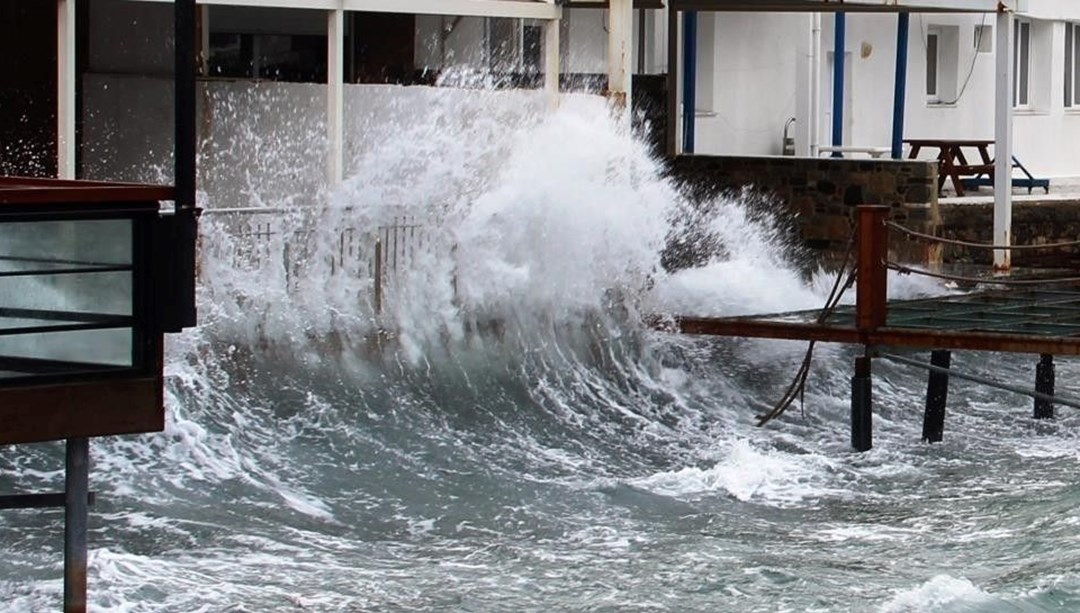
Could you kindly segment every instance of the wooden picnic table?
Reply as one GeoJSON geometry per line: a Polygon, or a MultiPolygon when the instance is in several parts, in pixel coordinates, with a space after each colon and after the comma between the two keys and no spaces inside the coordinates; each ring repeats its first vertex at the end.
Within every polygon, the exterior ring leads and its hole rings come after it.
{"type": "Polygon", "coordinates": [[[964,196],[964,179],[985,175],[989,177],[991,184],[994,176],[994,161],[989,152],[990,146],[994,144],[994,140],[968,139],[906,139],[902,141],[910,146],[909,159],[917,158],[922,148],[937,148],[940,165],[938,183],[939,194],[947,178],[951,180],[957,196],[964,196]],[[965,149],[978,151],[978,163],[970,163],[964,151],[965,149]]]}

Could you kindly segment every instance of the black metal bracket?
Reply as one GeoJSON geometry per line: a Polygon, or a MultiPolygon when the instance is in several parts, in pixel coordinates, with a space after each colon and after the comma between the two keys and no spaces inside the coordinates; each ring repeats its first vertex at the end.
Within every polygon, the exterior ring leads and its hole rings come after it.
{"type": "MultiPolygon", "coordinates": [[[[8,495],[0,495],[0,510],[43,508],[62,508],[66,507],[65,493],[55,493],[20,494],[8,495]]],[[[88,506],[93,506],[96,501],[96,492],[88,492],[87,500],[88,506]]]]}

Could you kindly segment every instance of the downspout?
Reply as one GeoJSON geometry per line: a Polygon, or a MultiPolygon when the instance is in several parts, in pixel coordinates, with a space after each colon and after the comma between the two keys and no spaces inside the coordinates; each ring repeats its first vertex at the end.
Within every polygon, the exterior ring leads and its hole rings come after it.
{"type": "Polygon", "coordinates": [[[810,157],[819,157],[820,136],[819,131],[820,127],[821,99],[821,32],[822,22],[820,13],[812,13],[811,26],[810,73],[810,103],[809,108],[808,137],[810,148],[810,157]]]}
{"type": "MultiPolygon", "coordinates": [[[[832,138],[832,146],[837,148],[843,146],[844,110],[844,100],[846,21],[846,13],[842,11],[835,13],[833,95],[832,138]]],[[[832,157],[842,157],[842,153],[834,150],[832,157]]]]}

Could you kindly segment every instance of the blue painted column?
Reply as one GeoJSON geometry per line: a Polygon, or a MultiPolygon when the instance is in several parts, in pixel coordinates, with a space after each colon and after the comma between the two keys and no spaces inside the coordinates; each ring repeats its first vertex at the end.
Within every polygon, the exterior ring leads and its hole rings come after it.
{"type": "Polygon", "coordinates": [[[894,89],[893,124],[891,148],[891,158],[896,159],[902,158],[902,149],[904,128],[908,53],[909,29],[909,13],[898,13],[897,46],[895,67],[896,71],[894,89]]]}
{"type": "MultiPolygon", "coordinates": [[[[834,36],[834,60],[833,93],[832,134],[832,147],[839,147],[843,145],[844,106],[845,57],[846,47],[845,43],[846,37],[846,13],[841,11],[835,13],[834,36]]],[[[832,157],[842,157],[842,153],[833,151],[832,157]]]]}
{"type": "Polygon", "coordinates": [[[697,13],[693,11],[683,12],[683,57],[684,61],[683,78],[683,153],[694,153],[696,120],[696,63],[697,41],[697,13]]]}

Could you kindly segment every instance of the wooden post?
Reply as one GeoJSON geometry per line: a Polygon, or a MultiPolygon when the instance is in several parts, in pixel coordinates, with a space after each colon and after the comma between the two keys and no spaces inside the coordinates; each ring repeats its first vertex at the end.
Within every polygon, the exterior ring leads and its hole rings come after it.
{"type": "Polygon", "coordinates": [[[861,452],[870,450],[872,446],[872,395],[871,372],[871,357],[863,356],[855,359],[855,373],[851,381],[852,388],[851,409],[851,444],[854,449],[861,452]]]}
{"type": "MultiPolygon", "coordinates": [[[[930,371],[929,375],[922,439],[927,442],[941,442],[943,438],[944,420],[947,400],[949,377],[946,373],[930,371]]],[[[931,365],[946,369],[950,368],[951,352],[947,350],[936,350],[931,353],[931,365]]]]}
{"type": "MultiPolygon", "coordinates": [[[[1055,368],[1052,354],[1041,354],[1039,363],[1036,368],[1036,391],[1053,397],[1055,385],[1055,368]]],[[[1034,419],[1052,419],[1054,416],[1054,407],[1052,402],[1047,399],[1036,398],[1034,401],[1034,419]]]]}
{"type": "Polygon", "coordinates": [[[889,206],[873,205],[863,205],[858,207],[858,253],[856,323],[860,332],[870,332],[885,325],[887,313],[887,233],[885,225],[889,210],[889,206]]]}

